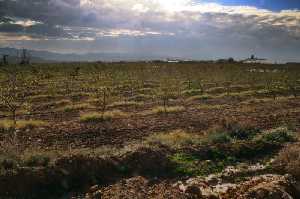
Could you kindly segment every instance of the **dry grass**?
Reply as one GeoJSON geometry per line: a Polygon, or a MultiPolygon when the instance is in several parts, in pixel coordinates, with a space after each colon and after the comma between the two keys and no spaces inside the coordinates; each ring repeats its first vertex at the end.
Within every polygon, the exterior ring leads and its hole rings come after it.
{"type": "Polygon", "coordinates": [[[122,107],[135,106],[143,106],[144,104],[143,102],[129,101],[118,101],[120,102],[115,102],[109,105],[108,107],[114,108],[118,107],[122,107]]]}
{"type": "Polygon", "coordinates": [[[171,132],[165,133],[160,133],[152,135],[147,138],[146,139],[146,143],[158,143],[169,146],[169,147],[174,148],[179,148],[183,146],[186,146],[191,144],[196,143],[200,140],[200,136],[193,134],[188,133],[182,130],[176,130],[171,132]]]}
{"type": "Polygon", "coordinates": [[[205,94],[203,95],[198,95],[190,97],[186,100],[187,102],[198,101],[211,99],[217,97],[215,96],[205,94]]]}
{"type": "Polygon", "coordinates": [[[123,112],[119,110],[114,110],[112,111],[107,111],[102,114],[102,113],[93,112],[87,113],[82,114],[80,117],[80,121],[86,123],[100,122],[102,121],[111,120],[113,119],[127,117],[128,115],[128,114],[123,112]]]}
{"type": "Polygon", "coordinates": [[[275,160],[273,164],[274,167],[281,172],[283,172],[291,174],[298,179],[300,179],[300,144],[298,143],[296,144],[290,145],[283,149],[279,154],[275,160]]]}
{"type": "Polygon", "coordinates": [[[45,101],[54,100],[54,99],[64,97],[61,95],[53,95],[55,96],[51,95],[44,94],[40,95],[35,95],[30,97],[29,100],[31,102],[41,101],[45,101]]]}
{"type": "Polygon", "coordinates": [[[215,105],[201,105],[197,107],[197,109],[202,110],[216,110],[214,109],[218,110],[221,109],[225,109],[231,106],[227,105],[228,104],[217,104],[215,105]]]}
{"type": "Polygon", "coordinates": [[[145,112],[146,115],[151,114],[157,114],[172,113],[177,113],[182,112],[186,110],[185,107],[181,106],[168,106],[166,107],[160,106],[156,107],[154,107],[151,111],[147,112],[145,112]]]}
{"type": "Polygon", "coordinates": [[[215,94],[218,93],[222,93],[226,92],[226,88],[224,87],[212,87],[214,88],[210,88],[206,91],[209,93],[215,94]]]}
{"type": "Polygon", "coordinates": [[[62,106],[73,103],[69,100],[65,99],[61,100],[55,102],[51,104],[50,102],[49,105],[58,106],[62,106]]]}
{"type": "Polygon", "coordinates": [[[241,92],[231,92],[227,94],[228,93],[223,93],[219,95],[218,94],[218,98],[229,97],[246,97],[253,96],[255,95],[255,91],[243,91],[241,92]]]}
{"type": "Polygon", "coordinates": [[[182,93],[183,95],[188,96],[193,96],[200,95],[204,92],[200,89],[191,89],[189,90],[184,90],[182,93]]]}
{"type": "Polygon", "coordinates": [[[143,89],[139,89],[138,92],[141,94],[153,94],[153,92],[154,92],[152,88],[141,88],[143,89]]]}
{"type": "Polygon", "coordinates": [[[87,103],[83,103],[79,104],[73,105],[68,105],[58,110],[60,110],[65,112],[80,111],[78,110],[90,109],[95,108],[95,107],[87,103]]]}
{"type": "MultiPolygon", "coordinates": [[[[17,120],[16,128],[19,129],[35,128],[45,126],[47,125],[47,122],[42,121],[38,120],[19,120],[18,122],[17,120]]],[[[0,128],[7,130],[13,128],[14,123],[13,120],[0,120],[0,128]]]]}
{"type": "Polygon", "coordinates": [[[154,98],[153,97],[152,95],[140,94],[135,96],[134,96],[129,99],[129,100],[134,101],[140,101],[138,102],[142,101],[146,101],[154,98]]]}

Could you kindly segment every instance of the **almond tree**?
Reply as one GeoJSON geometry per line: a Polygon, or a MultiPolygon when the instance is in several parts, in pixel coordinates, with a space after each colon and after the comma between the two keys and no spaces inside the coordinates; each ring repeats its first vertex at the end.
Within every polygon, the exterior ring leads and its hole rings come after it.
{"type": "Polygon", "coordinates": [[[104,113],[106,112],[108,104],[109,104],[112,92],[111,88],[107,87],[102,87],[98,89],[97,90],[96,97],[97,97],[99,105],[100,105],[100,109],[102,116],[103,117],[104,117],[104,113]]]}
{"type": "Polygon", "coordinates": [[[0,103],[5,106],[8,111],[10,112],[10,116],[13,122],[12,129],[14,133],[15,139],[17,136],[16,130],[17,122],[17,111],[21,109],[25,103],[27,98],[29,94],[29,89],[28,89],[30,84],[27,82],[25,82],[21,75],[15,71],[10,71],[12,72],[7,73],[7,79],[1,84],[3,85],[0,89],[0,103]]]}
{"type": "Polygon", "coordinates": [[[285,77],[285,85],[291,95],[292,94],[296,99],[300,93],[300,79],[299,81],[297,77],[285,77]]]}

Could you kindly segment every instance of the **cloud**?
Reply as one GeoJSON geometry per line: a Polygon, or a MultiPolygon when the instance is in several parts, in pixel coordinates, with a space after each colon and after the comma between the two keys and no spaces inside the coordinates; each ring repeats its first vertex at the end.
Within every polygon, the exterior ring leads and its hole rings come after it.
{"type": "MultiPolygon", "coordinates": [[[[298,56],[295,50],[300,49],[300,10],[292,10],[273,11],[252,6],[228,6],[215,3],[207,3],[203,1],[183,0],[4,0],[0,1],[0,31],[6,35],[14,35],[13,38],[22,37],[44,40],[85,41],[93,41],[98,44],[102,43],[108,48],[112,45],[124,45],[124,49],[131,49],[136,48],[136,50],[147,48],[154,49],[154,47],[171,51],[183,49],[192,55],[196,49],[205,54],[204,51],[212,50],[230,48],[234,51],[251,51],[266,50],[274,52],[281,48],[298,56]],[[176,47],[176,43],[182,47],[176,47]],[[227,47],[219,47],[223,44],[227,47]]],[[[2,34],[1,40],[8,39],[2,34]]]]}

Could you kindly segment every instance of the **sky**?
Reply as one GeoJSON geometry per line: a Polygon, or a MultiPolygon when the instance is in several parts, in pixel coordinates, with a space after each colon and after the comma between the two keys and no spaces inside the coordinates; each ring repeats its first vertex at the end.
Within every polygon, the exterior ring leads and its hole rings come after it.
{"type": "Polygon", "coordinates": [[[25,48],[39,50],[45,50],[63,53],[86,53],[93,52],[146,54],[194,59],[214,59],[232,57],[238,59],[247,58],[252,54],[275,61],[300,61],[300,0],[185,0],[0,0],[0,47],[6,47],[25,48]]]}
{"type": "Polygon", "coordinates": [[[208,0],[205,2],[210,2],[219,3],[225,5],[229,5],[233,6],[240,5],[254,6],[258,8],[267,9],[275,11],[278,11],[286,9],[299,9],[300,7],[300,1],[298,0],[208,0]]]}

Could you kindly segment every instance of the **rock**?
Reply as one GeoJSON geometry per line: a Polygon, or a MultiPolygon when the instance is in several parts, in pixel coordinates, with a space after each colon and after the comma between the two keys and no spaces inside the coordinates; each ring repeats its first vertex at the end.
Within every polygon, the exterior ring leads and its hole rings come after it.
{"type": "Polygon", "coordinates": [[[89,190],[89,192],[85,195],[85,199],[101,199],[101,190],[99,185],[96,185],[92,186],[89,190]]]}
{"type": "Polygon", "coordinates": [[[187,187],[185,185],[181,184],[180,183],[178,187],[181,192],[186,192],[187,187]]]}
{"type": "Polygon", "coordinates": [[[194,185],[190,185],[192,186],[189,186],[186,188],[185,193],[189,194],[190,195],[194,196],[198,198],[202,198],[202,194],[201,190],[198,186],[194,185]]]}
{"type": "Polygon", "coordinates": [[[99,188],[99,185],[96,185],[92,186],[89,190],[90,193],[97,192],[95,191],[99,190],[100,186],[99,188]]]}
{"type": "Polygon", "coordinates": [[[209,176],[205,179],[209,185],[215,185],[219,183],[219,179],[218,176],[214,175],[211,175],[209,176]]]}
{"type": "Polygon", "coordinates": [[[216,194],[213,194],[209,195],[205,198],[210,199],[219,199],[219,196],[215,195],[216,194]]]}
{"type": "Polygon", "coordinates": [[[241,199],[254,199],[252,198],[259,199],[293,199],[292,195],[293,186],[294,188],[293,182],[290,177],[286,176],[276,175],[261,175],[263,176],[258,176],[254,177],[247,181],[240,184],[235,188],[231,189],[226,193],[224,198],[241,199]]]}
{"type": "Polygon", "coordinates": [[[96,191],[94,194],[93,192],[92,199],[101,199],[101,195],[102,195],[100,190],[96,191]]]}

